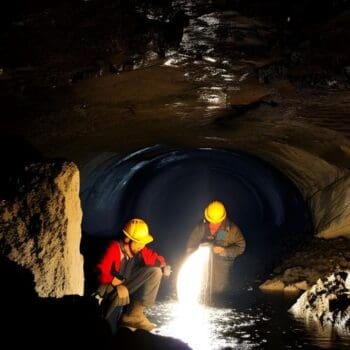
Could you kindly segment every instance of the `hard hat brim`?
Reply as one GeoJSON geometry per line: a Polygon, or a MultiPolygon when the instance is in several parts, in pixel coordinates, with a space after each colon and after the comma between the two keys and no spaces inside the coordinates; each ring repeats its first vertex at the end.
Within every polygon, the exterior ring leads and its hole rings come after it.
{"type": "Polygon", "coordinates": [[[154,240],[153,236],[149,234],[142,239],[143,240],[138,240],[129,235],[124,229],[123,232],[129,239],[138,243],[145,244],[145,245],[152,242],[154,240]]]}

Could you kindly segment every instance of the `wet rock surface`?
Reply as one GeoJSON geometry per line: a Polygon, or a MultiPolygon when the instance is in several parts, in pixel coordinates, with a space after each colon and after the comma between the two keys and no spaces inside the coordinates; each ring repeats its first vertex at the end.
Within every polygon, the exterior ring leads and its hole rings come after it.
{"type": "MultiPolygon", "coordinates": [[[[176,72],[153,72],[152,67],[166,64],[178,70],[185,76],[188,86],[193,92],[193,97],[185,101],[177,95],[172,96],[168,109],[158,110],[161,99],[153,109],[155,113],[161,113],[165,119],[183,118],[176,126],[185,125],[193,118],[199,123],[210,124],[214,111],[248,104],[253,110],[259,110],[261,101],[285,106],[292,112],[291,104],[298,109],[293,118],[302,118],[306,121],[344,132],[348,135],[349,128],[346,124],[349,101],[349,51],[346,39],[349,35],[347,1],[337,2],[329,1],[322,8],[313,1],[286,2],[284,9],[277,1],[268,1],[263,8],[254,1],[243,2],[167,1],[162,2],[144,1],[92,1],[40,3],[31,9],[28,4],[22,12],[16,11],[3,22],[4,30],[1,35],[0,75],[1,101],[5,111],[2,123],[36,143],[38,136],[13,124],[13,118],[35,123],[35,128],[46,129],[45,121],[59,125],[62,138],[69,131],[75,138],[80,136],[79,122],[73,122],[85,114],[90,105],[89,101],[76,102],[69,88],[87,80],[91,88],[103,76],[116,76],[123,72],[141,68],[141,75],[147,68],[154,76],[167,74],[171,76],[176,72]],[[199,114],[210,117],[198,122],[199,114]]],[[[83,123],[95,127],[94,132],[100,131],[104,121],[108,122],[107,104],[98,113],[102,125],[96,125],[93,119],[85,118],[83,123]]],[[[132,106],[133,95],[126,85],[125,90],[132,106]]],[[[151,89],[164,89],[156,84],[151,89]]],[[[134,81],[134,77],[126,74],[126,78],[134,81]]],[[[105,86],[104,90],[108,93],[111,87],[105,86]]],[[[119,116],[122,111],[112,109],[119,116]]]]}
{"type": "Polygon", "coordinates": [[[303,294],[291,308],[290,311],[295,317],[302,318],[310,322],[316,322],[323,327],[323,331],[331,333],[333,327],[339,335],[350,335],[350,299],[349,295],[350,287],[350,270],[344,270],[333,274],[323,279],[319,279],[316,284],[303,294]]]}
{"type": "Polygon", "coordinates": [[[335,271],[350,270],[350,241],[344,238],[340,238],[329,240],[313,238],[301,246],[288,258],[280,265],[274,269],[272,278],[260,285],[260,289],[264,291],[294,292],[299,293],[310,288],[320,278],[325,278],[335,271]]]}
{"type": "Polygon", "coordinates": [[[34,163],[24,166],[19,174],[10,178],[10,184],[16,188],[16,194],[10,198],[1,196],[0,209],[0,232],[1,254],[27,269],[33,274],[35,283],[35,290],[40,297],[59,297],[72,294],[82,295],[84,282],[83,269],[83,258],[79,251],[81,232],[80,228],[82,215],[79,197],[79,172],[75,164],[67,162],[52,161],[47,163],[34,163]]]}

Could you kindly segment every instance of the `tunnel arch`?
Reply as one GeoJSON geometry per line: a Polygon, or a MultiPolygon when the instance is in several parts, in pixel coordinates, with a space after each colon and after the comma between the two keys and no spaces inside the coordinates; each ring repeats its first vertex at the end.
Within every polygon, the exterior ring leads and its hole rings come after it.
{"type": "Polygon", "coordinates": [[[132,217],[141,217],[148,222],[155,240],[152,246],[163,253],[174,265],[183,252],[188,236],[195,224],[201,220],[205,206],[213,199],[221,200],[225,204],[229,216],[241,229],[247,241],[247,252],[241,262],[249,265],[249,272],[275,261],[286,246],[306,233],[311,232],[310,216],[308,207],[295,185],[279,171],[260,159],[244,152],[218,148],[173,148],[162,145],[155,145],[127,155],[120,155],[112,153],[101,154],[89,162],[82,171],[81,197],[83,212],[83,231],[85,235],[96,237],[113,238],[120,230],[126,221],[132,217]]]}

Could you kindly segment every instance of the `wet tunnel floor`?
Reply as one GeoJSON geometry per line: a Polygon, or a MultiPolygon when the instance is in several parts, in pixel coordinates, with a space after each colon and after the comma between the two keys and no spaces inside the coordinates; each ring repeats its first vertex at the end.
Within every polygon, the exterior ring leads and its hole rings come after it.
{"type": "Polygon", "coordinates": [[[187,343],[193,350],[236,349],[308,349],[312,350],[321,349],[335,349],[342,350],[349,349],[350,343],[350,336],[341,338],[335,334],[322,329],[313,324],[306,324],[302,321],[297,320],[287,311],[296,300],[294,295],[272,294],[266,294],[252,290],[240,295],[233,296],[231,301],[221,302],[226,306],[221,305],[217,307],[182,307],[174,300],[158,302],[149,312],[150,319],[158,324],[158,328],[153,332],[160,335],[175,337],[187,343]]]}

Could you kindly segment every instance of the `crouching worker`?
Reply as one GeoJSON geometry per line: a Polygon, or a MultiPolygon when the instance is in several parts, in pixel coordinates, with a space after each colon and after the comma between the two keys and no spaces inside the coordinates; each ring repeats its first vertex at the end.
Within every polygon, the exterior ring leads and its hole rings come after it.
{"type": "Polygon", "coordinates": [[[149,248],[145,246],[154,240],[149,231],[148,225],[141,219],[135,218],[126,223],[121,237],[110,244],[98,266],[99,274],[99,287],[97,293],[102,299],[101,305],[103,310],[104,316],[108,321],[114,334],[119,320],[119,326],[127,326],[146,330],[150,331],[157,326],[144,315],[145,308],[152,306],[156,299],[162,276],[169,276],[171,272],[170,266],[166,264],[165,259],[149,248]],[[119,315],[123,308],[123,314],[119,315]]]}

